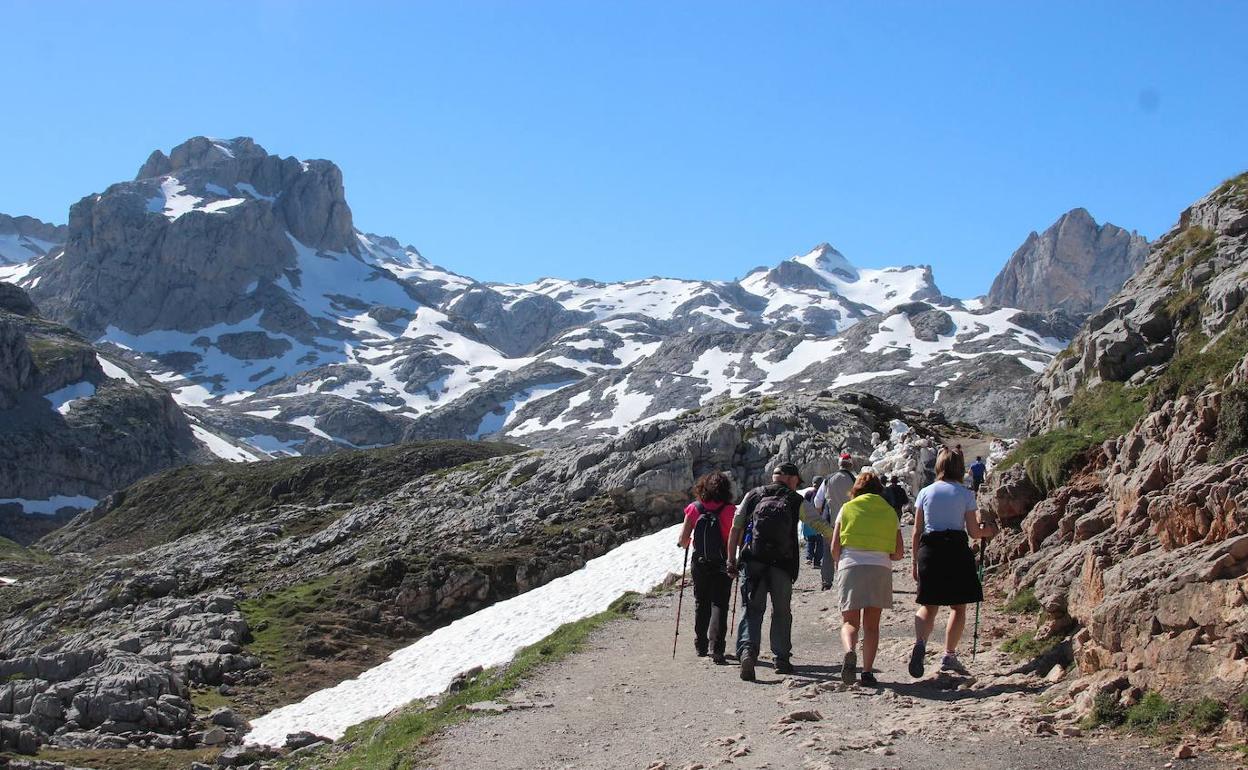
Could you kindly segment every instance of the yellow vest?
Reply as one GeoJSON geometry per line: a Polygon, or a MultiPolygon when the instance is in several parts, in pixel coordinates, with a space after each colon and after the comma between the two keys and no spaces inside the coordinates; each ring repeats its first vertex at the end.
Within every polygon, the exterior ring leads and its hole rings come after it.
{"type": "Polygon", "coordinates": [[[840,511],[840,538],[842,547],[864,550],[891,553],[895,550],[899,520],[893,507],[879,495],[868,493],[854,498],[844,504],[840,511]]]}

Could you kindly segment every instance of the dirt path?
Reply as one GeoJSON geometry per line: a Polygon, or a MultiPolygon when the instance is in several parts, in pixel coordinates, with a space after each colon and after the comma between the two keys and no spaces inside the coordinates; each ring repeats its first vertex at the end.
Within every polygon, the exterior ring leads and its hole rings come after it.
{"type": "MultiPolygon", "coordinates": [[[[671,770],[690,767],[793,768],[1062,768],[1162,768],[1171,757],[1135,738],[1121,735],[1064,736],[1044,733],[1040,693],[1045,683],[1032,675],[1005,675],[1016,663],[995,649],[1019,621],[992,611],[982,620],[981,650],[988,632],[999,636],[971,667],[979,681],[934,674],[937,661],[928,653],[928,676],[916,682],[904,671],[911,642],[913,587],[906,560],[895,572],[895,609],[885,615],[879,659],[879,688],[841,685],[839,674],[841,655],[832,592],[820,592],[816,571],[804,567],[794,593],[794,676],[775,675],[766,649],[754,684],[740,681],[736,666],[718,667],[692,652],[692,598],[686,590],[685,618],[676,660],[671,655],[676,594],[646,598],[634,620],[609,624],[594,635],[585,651],[541,673],[510,699],[535,701],[540,706],[472,720],[441,735],[431,746],[430,768],[648,768],[661,761],[671,770]],[[782,724],[782,717],[799,710],[817,710],[823,719],[782,724]]],[[[1216,759],[1205,757],[1173,763],[1182,768],[1221,768],[1216,759]]],[[[964,658],[969,666],[969,622],[964,658]]],[[[933,637],[928,649],[939,650],[942,643],[933,637]]]]}

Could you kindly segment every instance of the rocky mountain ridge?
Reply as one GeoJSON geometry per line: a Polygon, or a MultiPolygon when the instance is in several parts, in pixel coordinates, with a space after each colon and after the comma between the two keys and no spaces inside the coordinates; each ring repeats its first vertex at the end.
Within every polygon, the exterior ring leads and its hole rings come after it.
{"type": "Polygon", "coordinates": [[[1139,269],[1148,255],[1149,243],[1143,236],[1108,223],[1099,225],[1085,209],[1077,208],[1065,214],[1041,234],[1033,231],[1011,257],[994,281],[986,299],[987,304],[1043,312],[1059,309],[1077,316],[1083,316],[1100,310],[1139,269]]]}
{"type": "Polygon", "coordinates": [[[1033,591],[1048,620],[1040,635],[1057,640],[1069,635],[1083,685],[1071,689],[1068,706],[1080,713],[1119,713],[1151,690],[1178,697],[1234,700],[1248,690],[1248,395],[1248,176],[1232,178],[1183,212],[1177,225],[1154,245],[1144,266],[1102,310],[1091,316],[1072,344],[1043,374],[1030,414],[1033,435],[1014,454],[1017,464],[996,478],[986,503],[1009,528],[989,552],[1009,566],[1016,589],[1033,591]]]}
{"type": "Polygon", "coordinates": [[[0,278],[27,287],[44,313],[79,330],[166,385],[196,420],[242,445],[222,451],[229,459],[314,453],[415,439],[497,437],[548,446],[619,435],[633,425],[670,418],[725,394],[849,388],[875,390],[914,408],[936,408],[1002,433],[1018,433],[1031,380],[1074,331],[1070,318],[988,308],[942,296],[928,267],[858,269],[828,244],[734,282],[655,279],[617,283],[548,279],[525,285],[484,284],[433,265],[410,246],[354,229],[340,171],[333,163],[272,156],[250,139],[221,140],[197,137],[144,163],[135,178],[84,198],[72,207],[63,247],[27,263],[0,269],[0,278]]]}
{"type": "Polygon", "coordinates": [[[0,436],[0,536],[27,545],[83,509],[145,475],[180,464],[205,460],[212,456],[195,439],[194,429],[166,390],[140,372],[129,370],[96,350],[71,330],[42,318],[26,294],[15,286],[0,283],[0,436]]]}

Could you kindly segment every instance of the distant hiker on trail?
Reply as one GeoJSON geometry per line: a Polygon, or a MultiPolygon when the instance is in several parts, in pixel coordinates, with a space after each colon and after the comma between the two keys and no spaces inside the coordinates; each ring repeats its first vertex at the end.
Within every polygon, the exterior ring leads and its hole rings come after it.
{"type": "Polygon", "coordinates": [[[884,486],[875,472],[865,471],[857,477],[851,491],[851,499],[840,508],[833,536],[832,558],[838,562],[836,586],[842,618],[841,636],[845,651],[841,672],[842,682],[851,683],[854,679],[857,663],[856,649],[860,630],[862,638],[863,660],[861,683],[870,687],[878,684],[872,671],[879,643],[879,627],[882,610],[892,607],[892,562],[904,558],[904,541],[901,534],[899,517],[893,507],[883,498],[884,486]]]}
{"type": "MultiPolygon", "coordinates": [[[[839,469],[824,481],[815,497],[814,507],[824,522],[830,526],[835,520],[843,504],[849,500],[855,477],[852,471],[853,463],[851,455],[847,452],[842,452],[839,458],[839,469]]],[[[830,554],[831,542],[825,537],[823,556],[821,566],[821,582],[823,591],[831,589],[834,581],[836,565],[830,554]]]]}
{"type": "Polygon", "coordinates": [[[912,546],[912,573],[918,585],[917,600],[919,605],[914,622],[916,640],[909,661],[909,673],[915,678],[923,676],[926,643],[934,627],[939,606],[949,606],[951,611],[946,628],[945,650],[940,669],[968,673],[956,656],[956,649],[965,627],[966,605],[982,601],[982,587],[976,569],[975,557],[967,537],[990,538],[996,534],[995,527],[980,524],[976,517],[976,496],[960,482],[965,474],[963,457],[954,450],[942,449],[936,460],[936,481],[919,492],[915,500],[916,515],[912,546]]]}
{"type": "Polygon", "coordinates": [[[693,555],[692,573],[695,605],[695,651],[699,657],[705,657],[710,652],[716,665],[724,665],[729,606],[733,579],[728,573],[728,543],[735,511],[730,480],[723,473],[711,472],[697,480],[694,490],[696,500],[685,508],[685,522],[677,544],[684,549],[692,545],[693,555]]]}
{"type": "MultiPolygon", "coordinates": [[[[820,567],[823,559],[824,545],[824,537],[808,523],[803,521],[801,525],[802,536],[806,544],[806,563],[816,568],[820,567]]],[[[813,479],[812,486],[800,491],[804,498],[813,505],[814,499],[824,480],[824,476],[817,476],[813,479]]]]}
{"type": "Polygon", "coordinates": [[[970,465],[971,483],[971,488],[973,492],[977,494],[980,487],[984,482],[986,474],[986,466],[981,457],[976,455],[975,462],[970,465]]]}
{"type": "Polygon", "coordinates": [[[738,547],[741,579],[740,597],[745,611],[737,630],[737,652],[740,663],[740,677],[746,681],[754,681],[756,664],[761,644],[762,624],[769,595],[772,609],[770,640],[777,674],[793,673],[791,661],[791,607],[792,587],[797,578],[801,559],[797,539],[798,521],[809,521],[817,530],[826,526],[816,515],[812,506],[796,490],[801,481],[798,466],[785,461],[774,468],[770,484],[753,489],[745,495],[734,517],[728,551],[729,574],[734,574],[738,567],[738,547]]]}
{"type": "Polygon", "coordinates": [[[884,497],[892,506],[900,518],[903,513],[905,508],[909,503],[909,497],[907,492],[900,482],[896,475],[889,477],[885,490],[884,497]]]}

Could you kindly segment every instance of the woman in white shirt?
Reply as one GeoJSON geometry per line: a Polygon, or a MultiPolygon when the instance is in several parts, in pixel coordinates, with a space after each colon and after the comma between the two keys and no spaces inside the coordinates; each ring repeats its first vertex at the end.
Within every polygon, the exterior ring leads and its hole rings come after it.
{"type": "Polygon", "coordinates": [[[968,537],[989,538],[996,534],[996,528],[979,524],[976,514],[976,496],[960,482],[965,474],[965,462],[960,452],[943,447],[936,459],[936,481],[919,492],[914,502],[916,515],[912,543],[912,574],[918,585],[917,601],[920,606],[915,615],[915,642],[909,661],[908,673],[917,678],[923,675],[926,643],[934,627],[939,607],[947,606],[951,609],[946,628],[945,647],[941,668],[959,673],[968,673],[956,656],[956,649],[965,627],[967,605],[982,601],[982,589],[968,537]]]}

